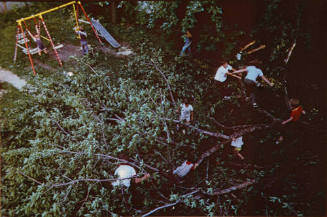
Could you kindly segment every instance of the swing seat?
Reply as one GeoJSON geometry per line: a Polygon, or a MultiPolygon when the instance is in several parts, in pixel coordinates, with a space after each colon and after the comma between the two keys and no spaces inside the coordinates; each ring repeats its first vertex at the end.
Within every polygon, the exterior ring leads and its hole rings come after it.
{"type": "MultiPolygon", "coordinates": [[[[21,39],[17,41],[19,44],[25,44],[25,40],[23,39],[21,39]]],[[[26,40],[28,43],[30,41],[27,37],[26,40]]]]}
{"type": "Polygon", "coordinates": [[[53,48],[56,49],[56,50],[61,48],[65,46],[62,44],[58,44],[58,45],[53,48]]]}
{"type": "Polygon", "coordinates": [[[28,51],[25,47],[24,47],[18,44],[16,45],[21,48],[23,52],[23,53],[28,54],[28,52],[27,51],[31,52],[29,53],[32,54],[38,53],[38,48],[29,49],[28,51]]]}
{"type": "MultiPolygon", "coordinates": [[[[24,38],[22,33],[17,34],[16,36],[18,39],[19,40],[24,38]]],[[[27,32],[25,30],[24,34],[27,35],[27,32]]]]}
{"type": "MultiPolygon", "coordinates": [[[[32,56],[33,55],[37,53],[38,53],[39,49],[37,48],[32,48],[34,49],[29,49],[29,52],[32,56]]],[[[23,50],[23,51],[27,56],[28,52],[26,51],[28,51],[25,47],[23,50]]]]}
{"type": "MultiPolygon", "coordinates": [[[[37,48],[33,48],[28,50],[26,48],[20,45],[18,45],[21,49],[22,47],[23,54],[24,52],[27,56],[29,50],[29,52],[32,56],[33,55],[38,53],[39,52],[39,48],[35,47],[37,48]]],[[[63,44],[59,44],[53,48],[57,49],[56,50],[61,48],[65,46],[63,44]]]]}

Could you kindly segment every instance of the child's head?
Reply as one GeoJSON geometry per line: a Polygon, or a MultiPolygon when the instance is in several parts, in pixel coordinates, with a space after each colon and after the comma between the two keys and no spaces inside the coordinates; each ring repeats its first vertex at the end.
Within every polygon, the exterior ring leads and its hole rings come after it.
{"type": "Polygon", "coordinates": [[[292,107],[296,107],[299,106],[300,102],[299,99],[293,98],[292,97],[289,101],[289,102],[292,107]]]}
{"type": "Polygon", "coordinates": [[[221,63],[225,68],[228,66],[228,61],[224,60],[222,60],[221,63]]]}
{"type": "Polygon", "coordinates": [[[187,105],[189,104],[189,102],[188,98],[185,97],[183,100],[184,104],[187,105]]]}
{"type": "Polygon", "coordinates": [[[188,30],[186,33],[187,37],[191,38],[192,36],[192,35],[188,30]]]}
{"type": "Polygon", "coordinates": [[[122,152],[122,153],[119,154],[118,157],[120,159],[128,161],[129,159],[129,158],[128,154],[122,152]]]}
{"type": "Polygon", "coordinates": [[[249,63],[249,65],[253,65],[257,67],[259,67],[262,63],[263,62],[257,59],[253,59],[255,60],[251,60],[249,63]]]}
{"type": "Polygon", "coordinates": [[[82,26],[80,26],[80,31],[84,31],[84,27],[82,26]]]}

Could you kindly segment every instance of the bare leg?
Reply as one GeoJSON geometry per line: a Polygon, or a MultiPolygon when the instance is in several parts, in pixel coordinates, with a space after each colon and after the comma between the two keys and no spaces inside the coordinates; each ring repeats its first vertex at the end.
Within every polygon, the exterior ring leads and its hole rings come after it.
{"type": "Polygon", "coordinates": [[[284,140],[284,139],[282,135],[277,139],[278,140],[274,143],[279,144],[284,140]]]}
{"type": "Polygon", "coordinates": [[[245,159],[243,155],[242,156],[238,150],[234,150],[234,153],[242,160],[244,160],[245,159]]]}

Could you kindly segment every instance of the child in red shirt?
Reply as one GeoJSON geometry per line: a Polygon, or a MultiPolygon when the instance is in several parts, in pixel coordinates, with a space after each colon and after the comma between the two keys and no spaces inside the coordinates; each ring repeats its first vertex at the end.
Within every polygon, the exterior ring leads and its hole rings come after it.
{"type": "Polygon", "coordinates": [[[301,114],[305,114],[305,112],[302,107],[302,106],[299,105],[299,100],[297,99],[292,99],[294,98],[290,99],[290,104],[293,109],[292,110],[290,116],[290,118],[282,122],[283,125],[287,124],[287,123],[292,121],[296,121],[300,118],[301,114]]]}
{"type": "MultiPolygon", "coordinates": [[[[303,109],[301,105],[299,105],[300,103],[301,102],[297,99],[293,98],[289,100],[289,102],[292,108],[290,116],[287,120],[285,120],[280,124],[284,125],[290,122],[298,121],[299,120],[301,115],[306,113],[303,109]]],[[[276,142],[276,144],[277,144],[283,141],[283,136],[282,134],[276,142]]]]}

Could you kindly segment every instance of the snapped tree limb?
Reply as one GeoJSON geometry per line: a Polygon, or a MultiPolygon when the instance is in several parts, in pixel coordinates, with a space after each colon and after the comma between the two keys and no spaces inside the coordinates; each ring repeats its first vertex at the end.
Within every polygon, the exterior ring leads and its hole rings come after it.
{"type": "MultiPolygon", "coordinates": [[[[244,188],[249,187],[247,186],[251,185],[255,183],[255,180],[251,179],[252,180],[249,180],[243,183],[236,185],[230,187],[226,189],[214,191],[214,192],[210,194],[206,193],[205,194],[212,196],[214,196],[226,194],[231,192],[234,191],[244,188]]],[[[204,193],[203,191],[202,193],[204,193]]]]}
{"type": "Polygon", "coordinates": [[[195,130],[200,133],[201,133],[211,136],[219,138],[228,139],[230,139],[230,137],[226,135],[221,133],[213,132],[201,129],[195,126],[190,124],[186,124],[181,122],[178,120],[169,119],[165,118],[166,120],[171,121],[175,123],[177,123],[185,126],[195,130]]]}
{"type": "Polygon", "coordinates": [[[156,69],[163,77],[167,84],[168,89],[170,94],[171,99],[174,105],[176,106],[176,103],[174,98],[172,92],[169,82],[167,78],[160,68],[155,63],[153,59],[151,59],[152,64],[156,69]]]}

